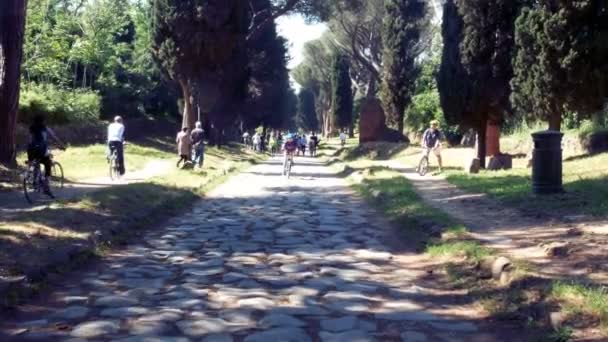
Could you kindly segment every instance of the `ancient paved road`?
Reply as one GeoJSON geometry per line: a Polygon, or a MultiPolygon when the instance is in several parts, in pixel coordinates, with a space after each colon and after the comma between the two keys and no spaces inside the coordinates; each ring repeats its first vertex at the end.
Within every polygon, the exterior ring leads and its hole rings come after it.
{"type": "Polygon", "coordinates": [[[460,317],[441,314],[421,294],[424,290],[413,283],[420,272],[402,268],[399,254],[392,254],[384,241],[386,228],[379,226],[369,210],[354,196],[342,180],[334,177],[329,168],[301,158],[294,168],[294,178],[287,180],[280,176],[280,163],[277,159],[257,166],[219,187],[188,214],[172,221],[166,228],[148,233],[139,243],[111,256],[73,281],[58,285],[44,304],[28,307],[32,312],[20,312],[13,322],[0,322],[1,331],[11,334],[8,340],[79,341],[241,341],[249,342],[300,341],[500,341],[499,334],[460,317]]]}

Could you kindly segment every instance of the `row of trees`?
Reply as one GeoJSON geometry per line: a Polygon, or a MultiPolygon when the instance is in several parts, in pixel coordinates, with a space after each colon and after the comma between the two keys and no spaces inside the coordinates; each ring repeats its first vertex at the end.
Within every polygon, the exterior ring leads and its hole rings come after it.
{"type": "Polygon", "coordinates": [[[588,115],[602,110],[608,95],[608,44],[608,3],[601,0],[564,1],[558,0],[449,0],[445,3],[442,31],[444,46],[438,81],[442,107],[449,123],[476,129],[479,135],[479,159],[485,160],[486,125],[497,125],[513,116],[547,120],[551,129],[560,130],[563,115],[568,111],[576,112],[580,115],[588,115]]]}
{"type": "Polygon", "coordinates": [[[432,13],[425,0],[402,0],[340,1],[328,1],[327,10],[330,14],[328,22],[329,29],[320,39],[307,43],[304,50],[304,61],[292,71],[292,76],[306,94],[313,94],[318,119],[325,134],[334,132],[338,129],[352,128],[357,115],[358,105],[367,98],[381,97],[388,115],[388,124],[403,133],[405,110],[411,103],[420,70],[420,60],[429,57],[422,54],[429,44],[431,32],[430,18],[432,13]],[[348,80],[343,71],[348,64],[348,80]],[[345,106],[345,98],[350,103],[345,106]]]}

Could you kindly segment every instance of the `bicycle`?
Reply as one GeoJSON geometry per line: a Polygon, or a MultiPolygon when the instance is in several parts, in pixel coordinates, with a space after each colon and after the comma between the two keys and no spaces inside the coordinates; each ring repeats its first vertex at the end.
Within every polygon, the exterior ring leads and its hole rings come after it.
{"type": "Polygon", "coordinates": [[[287,177],[287,179],[289,179],[291,174],[291,170],[293,165],[293,156],[290,157],[288,153],[286,156],[286,161],[285,159],[284,166],[283,175],[287,177]]]}
{"type": "MultiPolygon", "coordinates": [[[[33,204],[38,197],[47,190],[45,189],[47,181],[45,174],[41,169],[41,165],[40,159],[36,158],[27,162],[27,168],[23,176],[23,189],[24,195],[29,204],[33,204]]],[[[54,198],[50,190],[52,188],[63,188],[65,182],[63,168],[60,163],[53,160],[53,156],[51,153],[49,157],[51,160],[51,177],[48,181],[48,196],[54,198]]]]}
{"type": "Polygon", "coordinates": [[[112,181],[113,180],[119,180],[121,176],[120,171],[120,166],[118,162],[118,156],[117,151],[115,148],[111,153],[110,157],[109,158],[109,175],[112,181]]]}
{"type": "Polygon", "coordinates": [[[425,153],[422,157],[419,163],[417,171],[420,176],[424,177],[427,173],[429,169],[429,153],[425,153]]]}

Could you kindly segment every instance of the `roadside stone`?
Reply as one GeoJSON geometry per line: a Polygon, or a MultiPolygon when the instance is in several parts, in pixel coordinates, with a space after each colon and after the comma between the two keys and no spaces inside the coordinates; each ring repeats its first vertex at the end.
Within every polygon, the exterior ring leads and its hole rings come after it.
{"type": "Polygon", "coordinates": [[[245,337],[244,342],[268,342],[272,341],[283,342],[309,342],[313,340],[306,334],[304,330],[297,328],[279,328],[255,333],[245,337]]]}
{"type": "Polygon", "coordinates": [[[353,316],[346,316],[341,318],[331,319],[321,321],[321,328],[325,331],[336,333],[339,332],[343,332],[348,330],[352,330],[356,327],[358,323],[358,319],[353,316]]]}
{"type": "Polygon", "coordinates": [[[427,342],[428,340],[427,336],[424,334],[420,332],[414,331],[409,331],[401,334],[402,341],[405,342],[427,342]]]}
{"type": "Polygon", "coordinates": [[[339,333],[323,332],[320,333],[321,341],[324,342],[342,342],[346,341],[353,342],[372,342],[377,341],[365,331],[354,330],[356,331],[351,331],[339,333]]]}
{"type": "Polygon", "coordinates": [[[545,255],[549,256],[550,257],[564,257],[568,255],[569,253],[570,244],[567,242],[553,242],[548,244],[544,245],[544,249],[545,255]]]}
{"type": "Polygon", "coordinates": [[[203,338],[201,342],[233,342],[234,340],[230,335],[226,334],[212,334],[203,338]]]}
{"type": "Polygon", "coordinates": [[[122,308],[110,308],[102,310],[100,313],[101,316],[116,318],[124,318],[134,316],[138,316],[146,314],[149,312],[149,309],[142,307],[124,307],[122,308]]]}
{"type": "Polygon", "coordinates": [[[137,300],[133,298],[118,296],[107,296],[99,298],[95,302],[95,306],[108,307],[121,307],[132,306],[138,304],[137,300]]]}
{"type": "Polygon", "coordinates": [[[428,322],[431,326],[437,329],[442,330],[453,332],[475,332],[478,330],[476,326],[469,322],[450,322],[446,321],[444,322],[428,322]]]}
{"type": "Polygon", "coordinates": [[[172,330],[171,326],[164,322],[157,322],[147,321],[149,322],[136,321],[129,330],[130,334],[138,336],[150,335],[157,336],[161,336],[168,333],[172,330]]]}
{"type": "Polygon", "coordinates": [[[98,321],[92,321],[80,324],[74,327],[70,335],[74,337],[89,338],[94,338],[117,333],[120,329],[119,323],[115,321],[105,321],[102,320],[98,321]]]}
{"type": "Polygon", "coordinates": [[[259,323],[262,328],[283,327],[303,327],[307,325],[307,323],[290,315],[282,314],[272,314],[263,318],[259,323]]]}
{"type": "Polygon", "coordinates": [[[89,312],[89,310],[87,307],[79,306],[72,306],[57,312],[52,315],[52,317],[56,318],[69,320],[82,318],[86,316],[89,312]]]}

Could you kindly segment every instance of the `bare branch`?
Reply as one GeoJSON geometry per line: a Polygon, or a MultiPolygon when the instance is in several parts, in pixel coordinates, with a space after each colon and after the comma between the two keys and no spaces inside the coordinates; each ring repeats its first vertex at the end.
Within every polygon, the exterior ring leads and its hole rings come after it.
{"type": "Polygon", "coordinates": [[[263,10],[254,14],[249,28],[249,32],[246,38],[247,42],[252,41],[257,38],[266,27],[276,19],[286,14],[295,8],[295,7],[301,0],[287,0],[287,2],[281,7],[277,9],[272,13],[268,14],[272,10],[263,10]],[[256,24],[256,19],[262,17],[260,16],[267,15],[267,18],[256,24]]]}

